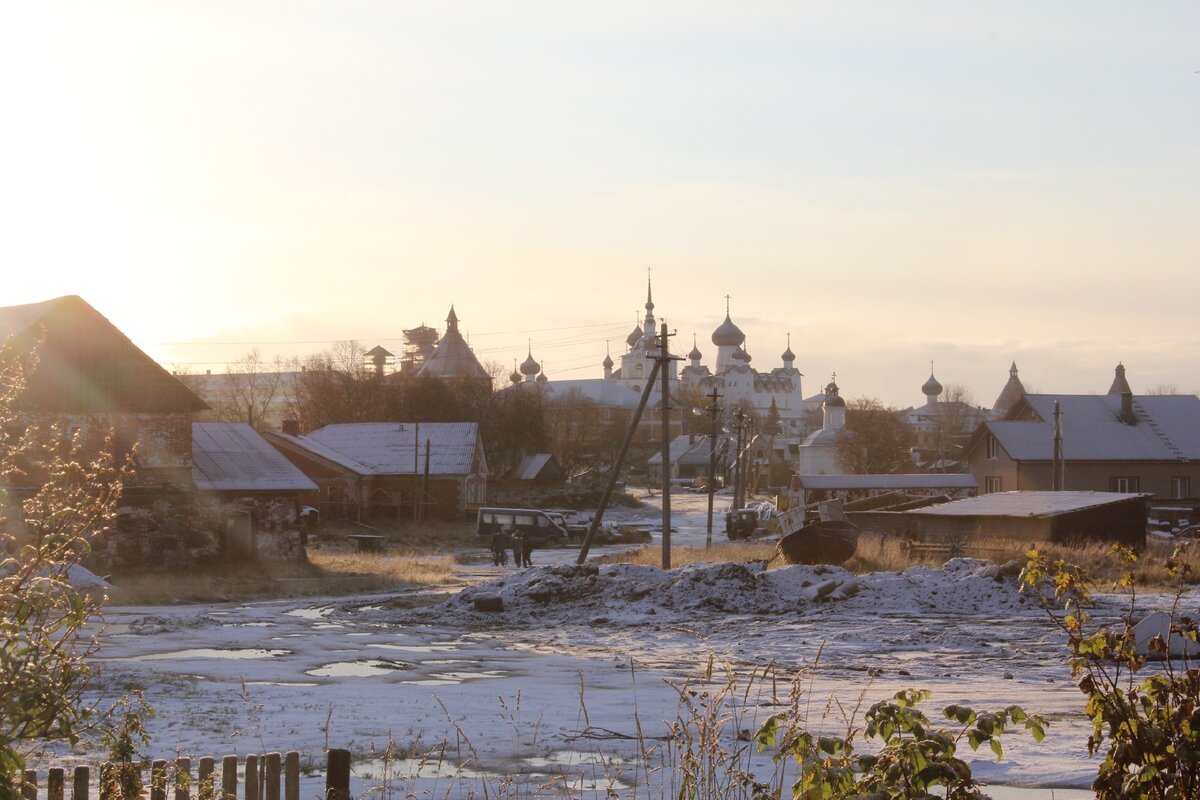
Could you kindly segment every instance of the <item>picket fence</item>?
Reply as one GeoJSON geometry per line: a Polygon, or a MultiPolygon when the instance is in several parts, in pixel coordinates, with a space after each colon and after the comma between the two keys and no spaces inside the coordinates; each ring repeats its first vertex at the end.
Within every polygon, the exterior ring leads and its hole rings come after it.
{"type": "MultiPolygon", "coordinates": [[[[180,757],[171,762],[160,760],[135,764],[144,786],[142,797],[151,800],[176,800],[234,800],[238,799],[239,758],[235,755],[229,755],[219,760],[220,770],[217,774],[217,759],[206,757],[198,759],[196,776],[192,777],[192,759],[180,757]]],[[[246,800],[300,800],[300,754],[292,751],[285,754],[247,755],[244,760],[244,776],[242,798],[246,800]]],[[[104,763],[94,777],[90,766],[78,766],[71,772],[70,800],[91,800],[92,786],[98,786],[97,800],[127,800],[107,786],[106,778],[115,767],[110,763],[104,763]]],[[[349,800],[350,751],[342,749],[332,749],[327,752],[325,800],[349,800]]],[[[47,770],[43,796],[44,800],[67,800],[67,772],[60,767],[47,770]]],[[[29,770],[24,773],[20,788],[24,800],[39,800],[37,771],[29,770]]]]}

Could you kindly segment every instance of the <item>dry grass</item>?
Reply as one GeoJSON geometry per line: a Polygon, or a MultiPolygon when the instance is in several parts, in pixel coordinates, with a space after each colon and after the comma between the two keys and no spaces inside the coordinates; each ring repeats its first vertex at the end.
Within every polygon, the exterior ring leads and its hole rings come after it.
{"type": "Polygon", "coordinates": [[[307,561],[264,561],[230,565],[218,564],[191,568],[186,571],[156,572],[129,569],[115,573],[110,579],[115,588],[110,592],[110,602],[116,604],[158,604],[256,599],[319,595],[333,595],[394,589],[403,587],[451,585],[459,581],[457,564],[451,553],[396,546],[390,540],[382,553],[358,553],[346,540],[329,540],[309,546],[307,561]]]}
{"type": "MultiPolygon", "coordinates": [[[[965,549],[960,555],[988,559],[999,564],[1012,560],[1025,561],[1027,551],[1034,547],[1051,559],[1061,559],[1078,565],[1094,578],[1096,590],[1106,590],[1126,572],[1108,544],[1098,543],[1077,546],[1034,544],[1024,541],[996,539],[965,549]]],[[[856,555],[844,565],[856,574],[885,571],[900,572],[917,565],[940,566],[950,557],[945,554],[909,552],[902,547],[902,540],[894,536],[862,534],[856,555]]],[[[700,563],[771,561],[775,553],[775,540],[715,544],[712,548],[676,548],[672,550],[672,566],[700,563]]],[[[1172,544],[1152,538],[1133,567],[1138,586],[1145,589],[1168,590],[1177,586],[1177,578],[1167,571],[1166,563],[1174,550],[1172,544]]],[[[628,563],[661,566],[661,548],[657,545],[648,545],[641,548],[604,557],[601,563],[628,563]]],[[[1186,557],[1200,575],[1200,544],[1186,557]]]]}
{"type": "MultiPolygon", "coordinates": [[[[671,563],[674,568],[692,563],[712,563],[758,561],[768,561],[774,556],[776,545],[775,541],[742,541],[734,543],[724,543],[714,544],[712,548],[689,547],[685,548],[671,548],[671,563]]],[[[628,563],[655,566],[662,566],[662,554],[660,545],[647,545],[640,548],[606,556],[595,560],[600,563],[628,563]]]]}

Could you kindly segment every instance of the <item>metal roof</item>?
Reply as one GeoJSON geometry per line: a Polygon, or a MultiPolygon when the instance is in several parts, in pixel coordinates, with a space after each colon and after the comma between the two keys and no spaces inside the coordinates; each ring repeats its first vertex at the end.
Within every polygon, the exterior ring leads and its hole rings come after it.
{"type": "Polygon", "coordinates": [[[1120,395],[1025,395],[1025,400],[1040,419],[988,422],[987,427],[1010,458],[1020,461],[1050,461],[1053,456],[1053,408],[1056,400],[1062,409],[1063,455],[1068,461],[1159,461],[1200,460],[1200,398],[1193,395],[1139,395],[1133,397],[1133,410],[1139,424],[1131,425],[1120,422],[1121,400],[1120,395]]]}
{"type": "Polygon", "coordinates": [[[192,472],[194,485],[202,491],[315,491],[318,487],[260,435],[245,423],[192,423],[192,472]]]}
{"type": "Polygon", "coordinates": [[[1139,494],[1104,492],[1060,491],[1013,491],[986,494],[931,507],[902,512],[908,514],[946,516],[998,516],[1021,517],[1048,517],[1148,497],[1148,494],[1139,494]]]}
{"type": "Polygon", "coordinates": [[[882,474],[878,475],[864,474],[838,475],[795,475],[794,480],[798,487],[813,490],[863,490],[878,489],[885,490],[950,489],[973,489],[978,487],[977,481],[972,475],[962,473],[922,474],[882,474]]]}
{"type": "Polygon", "coordinates": [[[552,459],[553,455],[549,453],[542,453],[523,457],[519,464],[512,471],[508,477],[520,480],[534,480],[538,478],[541,472],[552,459]]]}
{"type": "MultiPolygon", "coordinates": [[[[674,438],[669,444],[669,455],[672,463],[708,464],[710,457],[710,451],[709,436],[684,434],[674,438]]],[[[659,465],[662,461],[662,453],[660,449],[647,459],[647,464],[659,465]]],[[[718,444],[722,439],[718,437],[718,444]]]]}
{"type": "MultiPolygon", "coordinates": [[[[477,422],[455,422],[448,423],[353,423],[328,425],[301,437],[285,437],[290,441],[362,474],[394,475],[423,473],[425,469],[425,442],[429,442],[429,473],[436,475],[471,475],[479,439],[477,422]]],[[[487,471],[481,462],[480,472],[487,471]]]]}

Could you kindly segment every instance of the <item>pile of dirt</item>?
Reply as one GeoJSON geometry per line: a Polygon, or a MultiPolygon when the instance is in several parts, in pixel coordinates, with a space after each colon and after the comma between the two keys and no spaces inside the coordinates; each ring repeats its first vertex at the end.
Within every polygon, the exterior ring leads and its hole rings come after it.
{"type": "Polygon", "coordinates": [[[603,620],[634,624],[663,620],[663,615],[689,617],[706,614],[740,614],[777,615],[818,613],[825,603],[869,613],[951,614],[1006,613],[1036,609],[1019,592],[1015,573],[981,559],[956,558],[939,568],[915,567],[901,573],[875,573],[859,577],[840,567],[799,565],[767,570],[762,563],[693,564],[667,571],[656,567],[628,564],[536,567],[487,583],[469,587],[442,604],[412,613],[421,620],[467,624],[512,624],[603,620]]]}

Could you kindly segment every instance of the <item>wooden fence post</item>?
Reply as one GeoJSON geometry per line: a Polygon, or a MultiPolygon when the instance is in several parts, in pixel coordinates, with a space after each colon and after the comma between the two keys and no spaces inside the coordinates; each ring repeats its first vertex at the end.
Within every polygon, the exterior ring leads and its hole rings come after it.
{"type": "Polygon", "coordinates": [[[189,796],[191,789],[191,774],[190,776],[191,763],[190,758],[184,757],[177,757],[175,762],[174,781],[174,800],[189,800],[189,796]]]}
{"type": "Polygon", "coordinates": [[[260,800],[280,800],[281,755],[277,751],[267,754],[265,762],[265,790],[264,795],[260,800]]]}
{"type": "Polygon", "coordinates": [[[73,782],[72,800],[89,800],[90,769],[86,766],[77,766],[74,771],[73,782]]]}
{"type": "Polygon", "coordinates": [[[246,756],[245,765],[245,781],[244,796],[245,800],[260,800],[259,795],[259,781],[258,758],[256,754],[250,754],[246,756]]]}
{"type": "Polygon", "coordinates": [[[215,760],[211,757],[202,757],[199,762],[198,769],[198,781],[197,796],[198,800],[212,800],[215,796],[214,778],[215,760]]]}
{"type": "Polygon", "coordinates": [[[23,780],[21,786],[21,793],[25,800],[36,800],[37,796],[37,779],[36,772],[32,770],[25,770],[23,774],[23,780]]]}
{"type": "Polygon", "coordinates": [[[299,784],[300,764],[299,753],[296,751],[289,751],[285,757],[285,791],[284,800],[300,800],[299,784]]]}
{"type": "Polygon", "coordinates": [[[345,749],[329,749],[327,758],[326,800],[349,800],[350,796],[349,787],[351,756],[350,751],[345,749]]]}
{"type": "Polygon", "coordinates": [[[226,755],[222,761],[222,788],[223,800],[236,800],[237,796],[237,755],[226,755]]]}
{"type": "Polygon", "coordinates": [[[64,800],[64,787],[65,777],[63,768],[52,768],[48,771],[47,782],[47,800],[64,800]]]}
{"type": "Polygon", "coordinates": [[[150,784],[150,800],[166,800],[166,761],[159,759],[152,762],[149,776],[150,784]]]}

